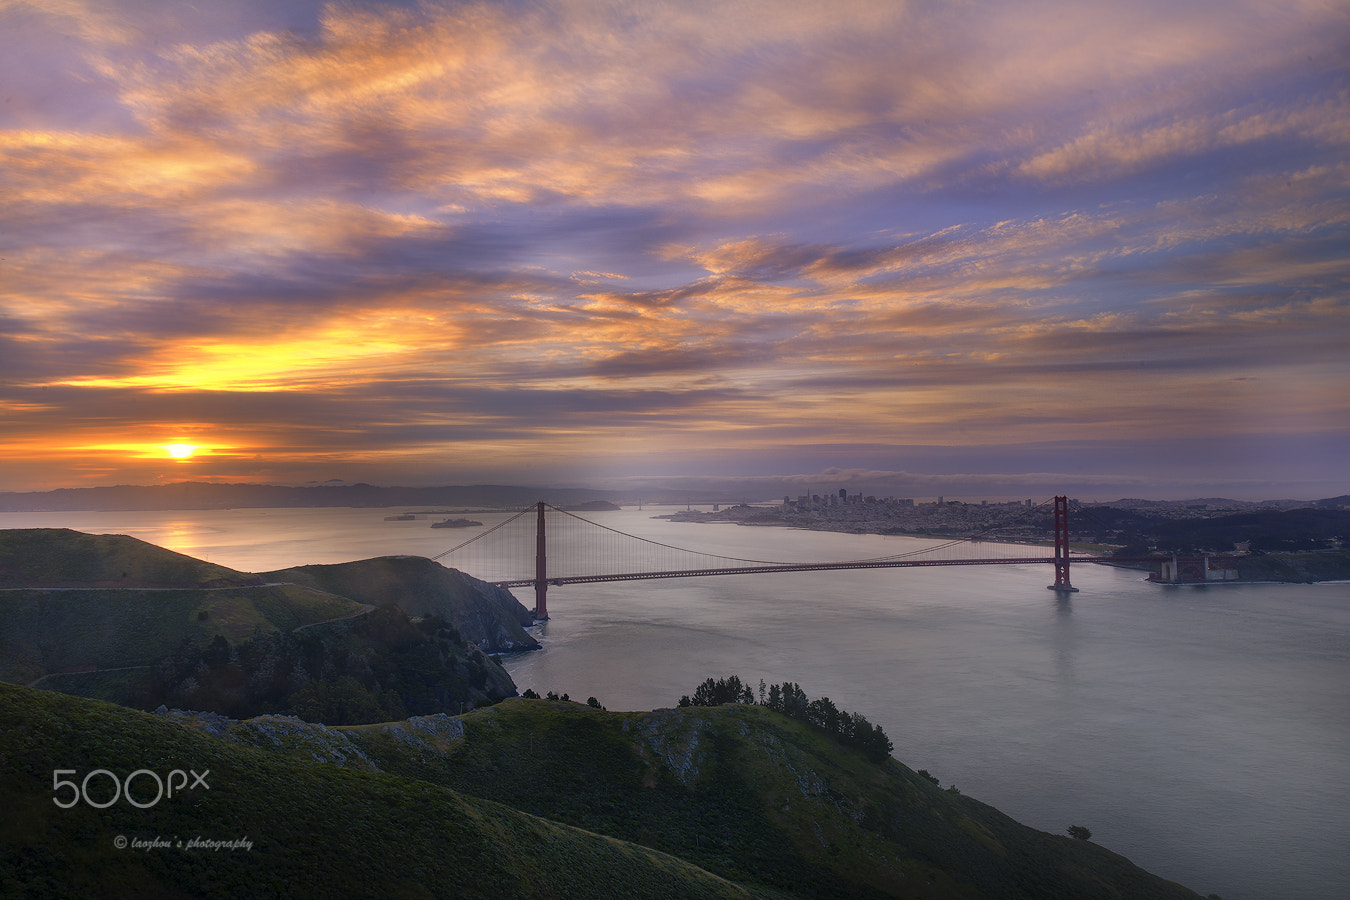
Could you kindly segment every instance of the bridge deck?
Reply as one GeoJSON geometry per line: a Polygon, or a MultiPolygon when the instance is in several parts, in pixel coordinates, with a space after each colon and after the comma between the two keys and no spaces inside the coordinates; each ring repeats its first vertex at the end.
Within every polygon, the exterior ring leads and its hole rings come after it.
{"type": "MultiPolygon", "coordinates": [[[[1037,565],[1054,564],[1055,557],[1039,557],[962,559],[850,561],[717,568],[550,577],[546,581],[551,585],[557,585],[709,576],[884,568],[969,566],[978,565],[1037,565]]],[[[1122,558],[1097,556],[1084,557],[1070,557],[1070,563],[1098,563],[1157,562],[1157,557],[1122,558]]],[[[523,578],[495,582],[503,587],[521,587],[534,585],[537,579],[523,578]]]]}

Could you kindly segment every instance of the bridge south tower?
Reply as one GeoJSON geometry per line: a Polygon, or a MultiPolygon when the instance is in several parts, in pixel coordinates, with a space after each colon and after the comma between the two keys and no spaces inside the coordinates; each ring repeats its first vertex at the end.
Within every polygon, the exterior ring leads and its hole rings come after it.
{"type": "Polygon", "coordinates": [[[1060,592],[1077,592],[1070,582],[1069,546],[1068,533],[1068,500],[1066,496],[1055,496],[1054,501],[1054,558],[1055,582],[1048,588],[1060,592]]]}
{"type": "Polygon", "coordinates": [[[546,505],[545,501],[538,501],[537,506],[536,561],[534,585],[536,604],[534,611],[534,617],[538,620],[548,620],[547,605],[547,556],[545,515],[546,505]]]}

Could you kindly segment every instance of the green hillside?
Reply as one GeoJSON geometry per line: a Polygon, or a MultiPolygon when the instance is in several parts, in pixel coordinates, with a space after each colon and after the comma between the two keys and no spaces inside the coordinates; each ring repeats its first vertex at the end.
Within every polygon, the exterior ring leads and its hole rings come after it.
{"type": "Polygon", "coordinates": [[[191,642],[151,666],[148,682],[140,690],[121,693],[67,690],[148,710],[162,706],[211,711],[239,718],[268,714],[297,715],[308,721],[340,725],[367,724],[443,712],[460,712],[516,695],[516,686],[499,662],[465,639],[447,622],[433,615],[412,620],[397,605],[389,604],[360,615],[285,632],[255,635],[236,645],[219,636],[206,646],[191,642]]]}
{"type": "Polygon", "coordinates": [[[1250,556],[1239,559],[1236,563],[1241,581],[1265,581],[1307,583],[1350,579],[1350,550],[1343,549],[1317,552],[1259,555],[1250,556]]]}
{"type": "Polygon", "coordinates": [[[363,772],[396,774],[673,855],[755,890],[805,897],[1013,898],[1122,898],[1195,899],[1197,894],[1149,874],[1101,846],[1024,827],[983,803],[941,788],[892,759],[879,765],[808,726],[761,706],[745,705],[614,713],[566,702],[516,698],[460,717],[435,716],[373,726],[331,728],[270,716],[238,723],[215,716],[189,716],[184,724],[264,750],[363,772]]]}
{"type": "Polygon", "coordinates": [[[423,559],[393,558],[294,571],[294,584],[277,572],[264,578],[217,567],[125,536],[84,534],[62,529],[0,530],[7,587],[0,589],[0,679],[147,709],[164,704],[245,716],[282,712],[335,724],[374,722],[416,714],[470,709],[517,693],[509,675],[481,647],[485,640],[467,641],[451,622],[493,623],[493,637],[501,644],[503,619],[524,636],[507,605],[520,606],[509,593],[423,559]],[[346,581],[380,606],[339,595],[346,581]],[[382,579],[400,590],[379,590],[382,579]]]}
{"type": "Polygon", "coordinates": [[[305,585],[265,584],[258,576],[218,566],[123,535],[92,535],[65,529],[0,529],[0,680],[27,683],[52,674],[146,666],[190,638],[205,643],[219,635],[236,642],[258,631],[273,632],[352,615],[370,607],[305,585]]]}
{"type": "MultiPolygon", "coordinates": [[[[0,684],[0,791],[8,807],[0,822],[0,895],[57,897],[444,897],[467,898],[538,897],[746,898],[757,895],[668,855],[546,820],[412,778],[359,772],[227,742],[154,715],[54,693],[0,684]],[[134,783],[134,799],[149,808],[138,809],[123,798],[100,810],[81,800],[66,810],[53,801],[68,802],[74,787],[54,788],[54,780],[80,780],[100,768],[122,779],[138,770],[207,772],[207,787],[183,790],[154,802],[156,783],[143,774],[134,783]],[[186,849],[193,839],[234,844],[234,848],[186,849]]],[[[113,796],[112,782],[102,773],[89,782],[90,799],[101,804],[113,796]]]]}
{"type": "Polygon", "coordinates": [[[395,603],[411,616],[436,615],[453,624],[464,637],[489,653],[536,649],[539,644],[523,630],[534,621],[532,615],[509,591],[424,558],[411,556],[390,556],[332,565],[309,565],[266,573],[260,576],[269,581],[291,582],[338,594],[374,606],[395,603]]]}
{"type": "Polygon", "coordinates": [[[93,535],[66,529],[0,529],[0,588],[66,586],[133,587],[202,587],[259,584],[257,576],[240,572],[168,550],[126,535],[93,535]]]}
{"type": "Polygon", "coordinates": [[[220,635],[237,642],[259,629],[267,633],[351,615],[369,608],[346,598],[295,585],[256,586],[228,588],[176,589],[97,588],[93,589],[13,589],[0,591],[0,680],[27,683],[43,676],[64,671],[145,666],[174,650],[184,640],[194,638],[204,643],[220,635]]]}

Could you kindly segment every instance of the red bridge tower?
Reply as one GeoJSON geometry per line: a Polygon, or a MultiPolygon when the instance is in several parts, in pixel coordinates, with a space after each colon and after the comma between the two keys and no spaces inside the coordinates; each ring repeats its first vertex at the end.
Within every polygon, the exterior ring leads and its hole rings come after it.
{"type": "Polygon", "coordinates": [[[534,617],[538,620],[548,620],[546,597],[548,585],[545,522],[545,501],[538,501],[537,506],[536,576],[534,580],[534,585],[536,604],[534,611],[534,617]]]}
{"type": "Polygon", "coordinates": [[[1070,584],[1067,496],[1056,496],[1054,500],[1054,534],[1055,538],[1054,553],[1055,583],[1048,588],[1060,592],[1075,592],[1078,590],[1070,584]]]}

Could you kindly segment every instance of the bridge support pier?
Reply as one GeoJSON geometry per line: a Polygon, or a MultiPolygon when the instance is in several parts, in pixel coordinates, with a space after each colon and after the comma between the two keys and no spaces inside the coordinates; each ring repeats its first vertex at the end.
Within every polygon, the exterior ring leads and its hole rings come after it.
{"type": "Polygon", "coordinates": [[[1054,502],[1054,529],[1055,541],[1054,554],[1055,582],[1047,588],[1059,592],[1075,592],[1079,590],[1070,584],[1067,503],[1067,496],[1056,496],[1054,502]]]}
{"type": "Polygon", "coordinates": [[[548,620],[546,595],[548,584],[545,521],[545,501],[538,501],[537,507],[536,576],[534,582],[534,587],[536,604],[533,617],[537,620],[548,620]]]}

